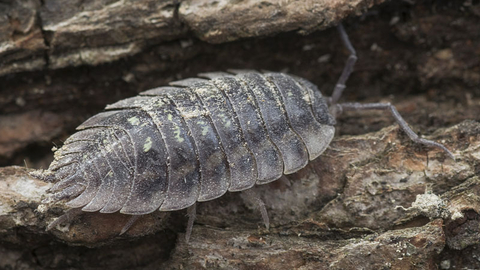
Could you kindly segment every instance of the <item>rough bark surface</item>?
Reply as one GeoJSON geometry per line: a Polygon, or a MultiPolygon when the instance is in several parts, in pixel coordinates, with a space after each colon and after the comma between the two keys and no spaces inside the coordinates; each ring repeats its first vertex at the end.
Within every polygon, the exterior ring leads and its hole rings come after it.
{"type": "Polygon", "coordinates": [[[418,1],[414,4],[407,1],[306,1],[173,1],[44,1],[26,0],[0,3],[0,167],[0,202],[0,269],[359,269],[479,269],[480,231],[480,5],[479,1],[418,1]],[[184,241],[186,211],[158,212],[142,217],[125,235],[118,235],[129,217],[119,214],[86,213],[46,233],[45,226],[67,210],[62,204],[41,205],[49,185],[28,175],[31,170],[47,167],[52,157],[50,148],[67,138],[78,124],[110,103],[177,79],[191,77],[200,72],[224,70],[230,68],[262,69],[288,72],[311,80],[329,96],[348,56],[335,30],[318,31],[306,36],[300,35],[327,28],[350,15],[344,23],[360,58],[342,100],[365,102],[392,102],[417,132],[444,144],[454,153],[456,160],[448,159],[443,152],[413,144],[387,114],[377,112],[347,113],[338,118],[337,136],[324,154],[301,171],[273,183],[255,188],[265,202],[271,221],[271,229],[265,230],[256,206],[240,193],[230,193],[216,200],[197,205],[198,215],[189,244],[184,241]]]}
{"type": "Polygon", "coordinates": [[[54,69],[86,64],[91,65],[114,61],[126,56],[137,54],[149,45],[158,44],[164,41],[187,37],[186,33],[189,29],[194,32],[196,37],[208,42],[216,43],[235,40],[239,38],[263,36],[294,30],[305,33],[331,26],[350,14],[360,14],[377,2],[385,0],[362,0],[348,1],[344,0],[272,1],[249,0],[245,1],[215,0],[168,0],[114,1],[110,0],[90,1],[27,0],[1,4],[2,12],[0,34],[0,75],[16,72],[43,69],[54,69]]]}

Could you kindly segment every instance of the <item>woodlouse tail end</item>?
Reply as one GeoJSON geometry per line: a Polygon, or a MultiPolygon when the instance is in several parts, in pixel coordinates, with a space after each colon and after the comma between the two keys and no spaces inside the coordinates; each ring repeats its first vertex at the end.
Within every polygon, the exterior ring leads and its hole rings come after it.
{"type": "Polygon", "coordinates": [[[74,184],[78,181],[79,182],[81,182],[82,177],[77,174],[75,174],[71,176],[63,179],[59,181],[46,191],[50,193],[55,193],[60,191],[74,184]]]}
{"type": "Polygon", "coordinates": [[[61,220],[61,218],[65,215],[63,215],[61,216],[47,225],[45,231],[50,231],[58,225],[62,223],[65,220],[61,220]]]}
{"type": "MultiPolygon", "coordinates": [[[[80,194],[85,190],[85,186],[77,185],[73,185],[53,194],[48,198],[45,200],[45,203],[54,203],[62,200],[74,198],[80,194]]],[[[42,203],[44,203],[43,200],[42,203]]]]}
{"type": "Polygon", "coordinates": [[[35,178],[43,180],[44,176],[43,177],[44,170],[38,169],[40,170],[36,170],[29,173],[29,175],[35,178]]]}
{"type": "Polygon", "coordinates": [[[51,196],[50,196],[46,198],[41,201],[42,204],[49,204],[54,202],[51,196]]]}
{"type": "Polygon", "coordinates": [[[40,170],[36,170],[29,173],[29,175],[33,177],[41,180],[45,182],[53,182],[56,180],[55,173],[49,170],[48,170],[38,169],[40,170]]]}
{"type": "Polygon", "coordinates": [[[47,225],[46,230],[46,231],[50,231],[51,230],[57,226],[65,222],[69,222],[75,217],[81,214],[82,212],[83,211],[79,208],[75,208],[67,211],[61,216],[56,219],[47,225]]]}

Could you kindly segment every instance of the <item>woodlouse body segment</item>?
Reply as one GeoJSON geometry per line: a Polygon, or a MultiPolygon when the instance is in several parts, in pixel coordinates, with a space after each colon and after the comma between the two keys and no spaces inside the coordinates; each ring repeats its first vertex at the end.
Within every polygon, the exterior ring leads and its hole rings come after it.
{"type": "Polygon", "coordinates": [[[240,191],[248,189],[255,185],[268,183],[304,167],[308,161],[315,158],[325,150],[334,135],[333,118],[329,115],[324,98],[306,82],[285,74],[234,71],[235,73],[209,73],[201,75],[210,79],[190,79],[171,83],[171,86],[149,90],[136,97],[125,99],[106,107],[106,111],[93,116],[78,127],[79,131],[68,139],[63,147],[56,152],[54,161],[44,175],[57,182],[51,190],[55,200],[68,199],[67,205],[84,211],[117,212],[133,215],[147,214],[156,210],[169,211],[187,208],[197,201],[208,201],[219,197],[228,191],[240,191]]]}

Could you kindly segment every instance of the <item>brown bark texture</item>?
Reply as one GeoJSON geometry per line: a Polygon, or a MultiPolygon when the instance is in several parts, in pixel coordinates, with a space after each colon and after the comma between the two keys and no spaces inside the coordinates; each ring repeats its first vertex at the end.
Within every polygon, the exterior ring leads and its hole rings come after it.
{"type": "Polygon", "coordinates": [[[100,1],[17,0],[0,2],[0,167],[0,269],[480,269],[480,96],[480,4],[478,0],[452,1],[311,0],[301,1],[210,0],[100,1]],[[158,212],[143,216],[123,235],[118,234],[130,217],[120,214],[85,213],[46,233],[45,227],[68,209],[62,204],[41,204],[50,185],[29,175],[34,169],[47,168],[53,157],[50,149],[61,144],[83,120],[101,111],[105,105],[177,79],[192,77],[202,72],[236,69],[254,69],[286,72],[311,80],[326,95],[330,95],[349,55],[333,26],[342,20],[359,57],[355,70],[348,82],[342,101],[393,103],[414,130],[424,137],[444,144],[456,156],[454,161],[440,151],[413,143],[386,112],[349,112],[337,117],[336,137],[322,156],[311,162],[302,170],[272,183],[254,188],[266,205],[271,223],[269,230],[264,227],[257,206],[243,193],[228,193],[219,199],[198,204],[197,217],[190,242],[185,242],[186,211],[158,212]]]}

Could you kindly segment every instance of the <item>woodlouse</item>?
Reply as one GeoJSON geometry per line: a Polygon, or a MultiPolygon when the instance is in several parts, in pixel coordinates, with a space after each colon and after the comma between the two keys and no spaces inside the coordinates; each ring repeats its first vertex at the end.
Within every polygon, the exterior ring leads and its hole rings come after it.
{"type": "MultiPolygon", "coordinates": [[[[248,190],[257,184],[265,184],[278,179],[283,175],[295,172],[320,155],[328,146],[334,135],[335,115],[345,110],[390,110],[396,121],[413,141],[442,149],[453,159],[453,154],[441,144],[420,138],[411,130],[392,105],[380,103],[361,104],[357,103],[337,104],[357,57],[343,27],[338,25],[341,38],[351,54],[331,98],[324,98],[316,86],[304,79],[282,73],[247,71],[216,72],[201,74],[196,78],[173,82],[168,86],[149,90],[135,97],[122,100],[106,107],[106,111],[96,115],[85,121],[55,154],[55,158],[48,170],[35,173],[37,177],[53,182],[51,201],[67,200],[66,205],[78,212],[84,211],[108,213],[119,212],[134,216],[124,229],[128,228],[138,216],[157,211],[173,211],[190,207],[190,217],[186,237],[189,237],[195,211],[195,203],[215,199],[230,191],[248,190]]],[[[66,214],[50,224],[49,229],[65,220],[66,214]]],[[[264,206],[260,210],[268,228],[268,218],[264,206]]]]}

